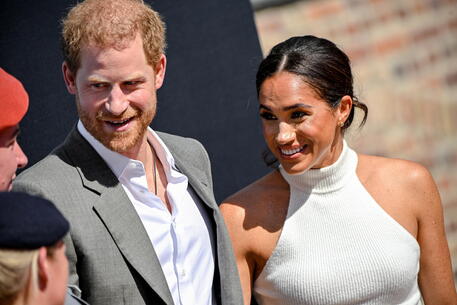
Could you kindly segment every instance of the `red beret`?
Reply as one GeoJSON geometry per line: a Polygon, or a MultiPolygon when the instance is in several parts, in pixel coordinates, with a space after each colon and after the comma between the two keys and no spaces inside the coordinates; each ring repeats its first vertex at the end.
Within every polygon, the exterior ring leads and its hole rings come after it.
{"type": "Polygon", "coordinates": [[[17,125],[22,119],[27,111],[29,102],[28,95],[20,81],[0,68],[0,130],[7,127],[11,127],[17,125]]]}

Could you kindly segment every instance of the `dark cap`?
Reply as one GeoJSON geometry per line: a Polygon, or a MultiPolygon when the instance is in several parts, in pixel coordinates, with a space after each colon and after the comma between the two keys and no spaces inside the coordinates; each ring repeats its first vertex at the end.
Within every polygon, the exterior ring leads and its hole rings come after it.
{"type": "Polygon", "coordinates": [[[51,246],[63,238],[69,230],[69,223],[65,218],[49,200],[23,193],[13,192],[0,192],[0,248],[19,249],[37,249],[43,246],[51,246]]]}

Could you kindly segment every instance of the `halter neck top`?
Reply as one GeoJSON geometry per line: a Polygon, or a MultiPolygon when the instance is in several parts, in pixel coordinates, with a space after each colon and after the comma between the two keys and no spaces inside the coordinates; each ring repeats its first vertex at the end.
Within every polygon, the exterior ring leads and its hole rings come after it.
{"type": "Polygon", "coordinates": [[[328,167],[317,169],[312,169],[300,174],[292,175],[280,168],[280,172],[290,186],[290,196],[287,217],[275,249],[254,284],[253,294],[260,305],[332,305],[341,304],[360,305],[364,304],[395,305],[420,304],[421,297],[418,285],[418,277],[420,249],[415,238],[379,206],[363,186],[356,174],[358,156],[344,141],[342,152],[337,161],[328,167]]]}

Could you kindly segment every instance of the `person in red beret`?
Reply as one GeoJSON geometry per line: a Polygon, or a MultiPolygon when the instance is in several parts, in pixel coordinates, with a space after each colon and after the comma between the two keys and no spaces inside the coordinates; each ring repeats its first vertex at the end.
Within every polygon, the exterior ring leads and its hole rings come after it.
{"type": "MultiPolygon", "coordinates": [[[[3,265],[6,253],[1,250],[6,247],[5,241],[7,237],[15,242],[19,242],[25,238],[37,239],[43,236],[38,232],[32,233],[37,230],[37,226],[27,234],[17,236],[9,234],[5,235],[5,228],[12,228],[11,224],[5,225],[4,221],[10,221],[16,217],[11,209],[7,204],[13,197],[17,199],[17,195],[2,193],[11,191],[13,181],[16,176],[16,170],[27,165],[28,160],[17,141],[17,137],[19,133],[19,123],[25,115],[28,109],[29,100],[28,95],[20,81],[1,68],[0,69],[0,305],[10,304],[3,298],[11,292],[3,283],[9,279],[3,273],[4,269],[3,265]]],[[[72,290],[68,288],[64,305],[88,305],[85,301],[74,295],[72,290]]],[[[22,213],[21,219],[25,221],[29,220],[26,213],[22,213]]],[[[41,210],[37,204],[33,212],[37,213],[41,210]]],[[[22,229],[32,228],[29,222],[29,225],[24,225],[22,229]]],[[[50,233],[50,226],[47,225],[43,227],[50,233]]],[[[54,280],[52,284],[59,284],[60,279],[54,280]]],[[[30,304],[42,304],[38,302],[31,302],[30,304]]],[[[64,284],[68,284],[65,277],[64,284]]],[[[66,267],[68,270],[68,263],[65,263],[66,267]]],[[[42,222],[44,218],[38,220],[42,222]]],[[[15,227],[21,228],[21,225],[15,227]]]]}
{"type": "Polygon", "coordinates": [[[19,123],[22,119],[27,111],[29,102],[28,95],[20,81],[1,68],[0,69],[0,191],[10,191],[12,188],[12,182],[16,176],[16,170],[25,166],[28,161],[26,156],[17,142],[17,137],[19,133],[19,123]]]}

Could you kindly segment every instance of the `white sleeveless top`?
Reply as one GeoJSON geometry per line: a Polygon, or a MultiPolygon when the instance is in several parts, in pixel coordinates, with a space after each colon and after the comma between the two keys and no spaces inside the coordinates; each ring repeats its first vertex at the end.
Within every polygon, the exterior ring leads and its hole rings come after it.
{"type": "Polygon", "coordinates": [[[301,174],[289,175],[280,167],[281,173],[290,186],[290,198],[287,217],[275,249],[255,283],[253,291],[258,304],[277,305],[377,304],[381,305],[398,304],[421,304],[421,297],[418,285],[418,279],[420,248],[415,238],[380,207],[363,186],[356,174],[357,154],[344,143],[343,150],[337,162],[325,168],[309,170],[301,174]]]}

